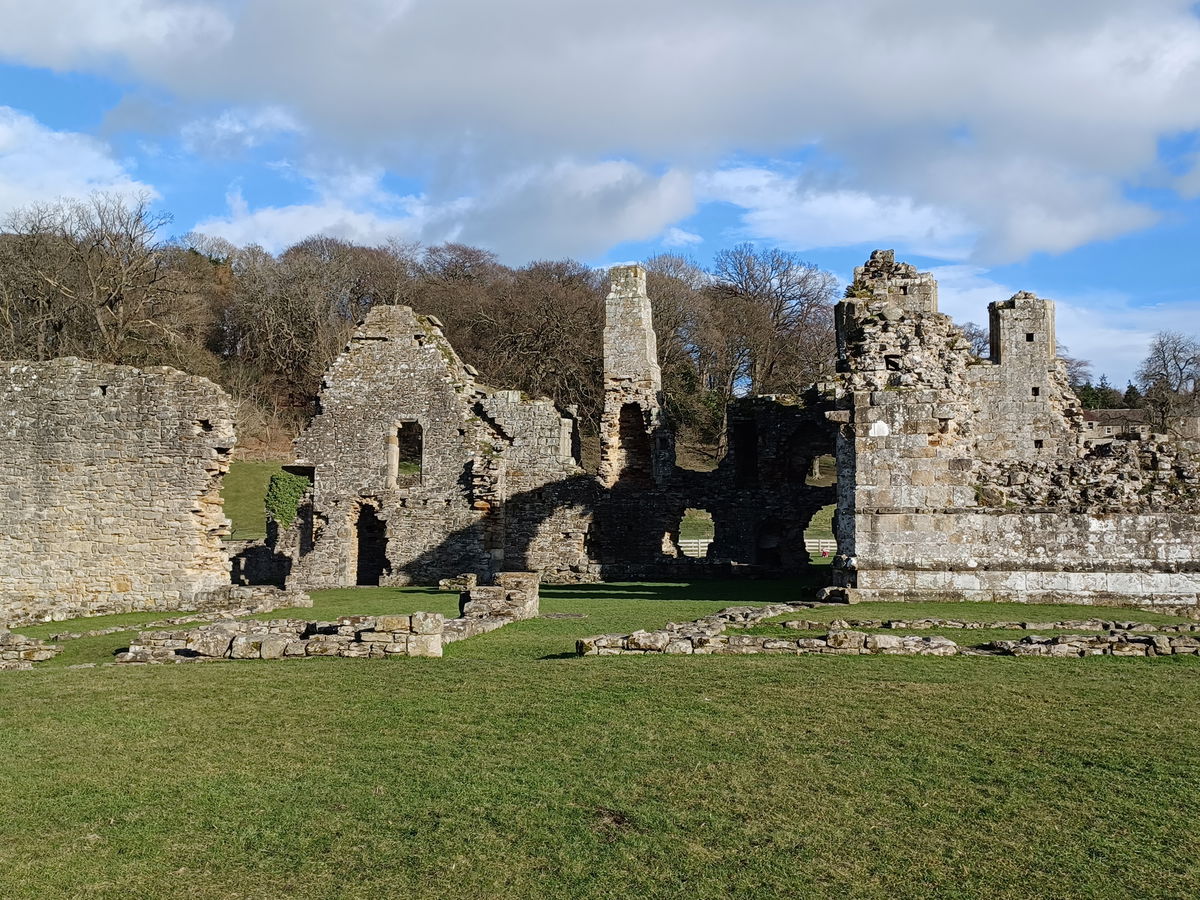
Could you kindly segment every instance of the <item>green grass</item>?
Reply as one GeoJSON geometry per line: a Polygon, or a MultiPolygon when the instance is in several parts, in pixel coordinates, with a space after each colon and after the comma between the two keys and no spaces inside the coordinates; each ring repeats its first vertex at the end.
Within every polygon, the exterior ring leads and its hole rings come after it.
{"type": "Polygon", "coordinates": [[[271,476],[281,470],[281,463],[270,461],[253,461],[237,460],[232,462],[222,484],[222,494],[225,505],[225,514],[232,522],[231,540],[257,540],[265,537],[265,518],[264,498],[271,476]]]}
{"type": "Polygon", "coordinates": [[[711,540],[714,535],[714,524],[711,514],[705,510],[700,509],[688,508],[685,513],[680,523],[679,536],[680,540],[705,539],[711,540]]]}
{"type": "MultiPolygon", "coordinates": [[[[585,619],[538,619],[452,645],[443,659],[269,661],[72,670],[49,666],[0,676],[0,897],[190,897],[808,897],[1186,897],[1200,895],[1200,827],[1192,811],[1200,784],[1200,659],[1080,659],[853,657],[565,657],[578,636],[692,619],[728,604],[802,598],[809,589],[788,581],[683,585],[607,585],[543,589],[543,611],[583,614],[585,619]]],[[[454,596],[411,590],[359,589],[318,594],[314,616],[450,604],[454,596]]],[[[890,616],[865,604],[832,612],[869,619],[890,616]]],[[[954,610],[1017,619],[1010,611],[963,603],[954,610]]],[[[1031,618],[1054,618],[1045,607],[1020,607],[1031,618]]],[[[904,606],[908,617],[931,614],[930,604],[904,606]]]]}
{"type": "Polygon", "coordinates": [[[813,517],[805,531],[805,535],[810,538],[827,539],[833,539],[832,520],[837,505],[828,505],[820,509],[813,517]]]}

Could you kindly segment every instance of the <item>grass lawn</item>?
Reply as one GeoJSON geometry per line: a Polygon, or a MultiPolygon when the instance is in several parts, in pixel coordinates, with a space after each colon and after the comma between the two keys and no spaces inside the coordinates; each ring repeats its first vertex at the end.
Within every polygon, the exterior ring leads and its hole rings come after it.
{"type": "MultiPolygon", "coordinates": [[[[863,657],[569,657],[576,637],[692,619],[730,604],[804,598],[811,588],[792,582],[715,582],[691,585],[614,584],[543,589],[543,611],[588,617],[535,619],[448,647],[445,659],[263,661],[75,670],[52,664],[0,677],[0,893],[1,897],[704,897],[839,896],[868,897],[1188,897],[1200,894],[1200,826],[1194,813],[1200,775],[1200,660],[863,657]]],[[[319,592],[314,618],[353,612],[452,608],[454,596],[407,588],[319,592]]],[[[1049,608],[910,604],[902,614],[1047,620],[1064,616],[1049,608]]],[[[881,603],[804,612],[794,617],[900,618],[881,603]]],[[[1149,614],[1105,609],[1097,615],[1150,621],[1149,614]]],[[[65,630],[62,623],[20,631],[65,630]]],[[[1094,611],[1068,606],[1073,619],[1094,611]]],[[[68,627],[100,627],[100,618],[68,627]]]]}
{"type": "Polygon", "coordinates": [[[832,518],[836,510],[836,505],[828,505],[818,510],[811,520],[805,532],[806,538],[833,539],[832,524],[832,518]]]}
{"type": "Polygon", "coordinates": [[[265,509],[263,503],[269,481],[272,475],[281,470],[279,462],[234,460],[223,480],[222,493],[225,503],[225,515],[231,520],[232,526],[231,540],[257,540],[265,537],[265,509]]]}
{"type": "MultiPolygon", "coordinates": [[[[711,514],[704,510],[688,508],[680,524],[680,539],[712,539],[714,534],[714,526],[711,514]]],[[[836,509],[836,505],[830,505],[820,509],[814,516],[805,532],[806,537],[813,539],[832,539],[832,517],[836,509]]]]}

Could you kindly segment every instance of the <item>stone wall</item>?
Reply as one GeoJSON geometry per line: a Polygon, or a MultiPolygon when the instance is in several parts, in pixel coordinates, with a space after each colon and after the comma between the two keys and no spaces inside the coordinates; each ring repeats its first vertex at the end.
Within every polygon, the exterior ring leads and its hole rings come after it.
{"type": "Polygon", "coordinates": [[[1189,623],[1158,625],[1093,620],[1061,623],[975,623],[922,620],[910,622],[863,622],[864,627],[885,628],[956,627],[966,629],[1019,627],[1052,629],[1063,626],[1094,632],[1046,636],[1031,634],[1015,640],[1000,640],[965,647],[941,635],[875,634],[850,628],[850,623],[841,620],[827,624],[802,620],[785,621],[781,628],[816,631],[828,629],[824,635],[800,637],[728,633],[728,629],[744,628],[793,610],[811,608],[817,604],[796,603],[758,607],[732,607],[687,624],[670,623],[661,630],[591,636],[577,641],[576,651],[579,656],[641,655],[654,654],[679,655],[841,655],[978,656],[995,655],[1073,658],[1102,655],[1147,657],[1200,654],[1200,627],[1189,623]]]}
{"type": "Polygon", "coordinates": [[[977,359],[959,329],[937,310],[936,282],[879,250],[856,275],[846,299],[837,306],[839,365],[844,392],[832,419],[839,425],[838,580],[853,599],[969,599],[1181,606],[1197,604],[1200,593],[1200,477],[1194,452],[1161,436],[1101,445],[1086,439],[1081,409],[1055,351],[1053,303],[1024,293],[990,306],[991,355],[977,359]]]}
{"type": "Polygon", "coordinates": [[[443,616],[439,613],[418,612],[408,615],[342,617],[335,622],[313,622],[291,619],[256,621],[226,621],[183,630],[141,632],[126,652],[117,656],[117,662],[125,664],[198,661],[216,659],[272,659],[338,656],[352,658],[383,658],[389,656],[442,656],[443,616]]]}
{"type": "Polygon", "coordinates": [[[117,655],[118,664],[153,664],[231,659],[290,659],[329,657],[380,659],[395,656],[441,657],[446,644],[487,633],[514,622],[537,617],[540,608],[538,573],[515,572],[500,575],[495,586],[474,586],[460,594],[461,617],[447,621],[441,613],[419,612],[408,614],[342,617],[333,622],[286,619],[238,621],[228,620],[189,629],[153,630],[140,633],[125,653],[117,655]]]}
{"type": "Polygon", "coordinates": [[[314,486],[291,529],[266,546],[247,547],[238,555],[237,579],[274,579],[285,572],[288,584],[308,589],[363,584],[433,583],[466,571],[485,579],[505,570],[530,570],[553,582],[794,574],[809,564],[802,531],[816,511],[833,500],[832,489],[808,486],[804,479],[813,458],[833,450],[834,429],[825,418],[830,399],[813,392],[804,398],[757,398],[737,402],[728,412],[738,439],[716,472],[687,472],[675,466],[673,439],[661,410],[661,385],[644,270],[637,266],[615,267],[606,307],[604,405],[599,473],[590,476],[579,467],[576,411],[481,384],[475,371],[460,361],[435,320],[403,307],[375,307],[324,378],[318,414],[296,443],[296,470],[312,474],[314,486]],[[717,525],[708,559],[685,557],[678,548],[678,530],[685,507],[709,509],[717,525]],[[419,466],[406,472],[396,462],[405,428],[419,426],[422,442],[419,466]]]}
{"type": "Polygon", "coordinates": [[[209,592],[221,590],[229,584],[229,559],[220,539],[228,530],[219,489],[235,441],[229,403],[224,393],[208,380],[167,368],[139,369],[67,358],[40,363],[0,362],[0,482],[6,490],[0,509],[0,622],[21,623],[148,609],[187,609],[209,592]]]}
{"type": "Polygon", "coordinates": [[[303,517],[313,532],[301,541],[288,581],[306,587],[334,587],[357,584],[431,583],[451,573],[469,571],[487,574],[502,567],[506,538],[505,502],[508,497],[581,472],[574,458],[574,419],[546,400],[529,400],[512,391],[496,391],[476,381],[474,370],[462,363],[444,337],[438,322],[400,306],[375,306],[323,380],[319,413],[296,442],[297,468],[310,470],[315,484],[303,517]],[[400,458],[405,428],[421,435],[416,458],[400,458]]]}
{"type": "Polygon", "coordinates": [[[27,670],[32,668],[33,663],[47,660],[52,658],[62,651],[61,646],[7,631],[0,627],[0,671],[11,670],[27,670]]]}

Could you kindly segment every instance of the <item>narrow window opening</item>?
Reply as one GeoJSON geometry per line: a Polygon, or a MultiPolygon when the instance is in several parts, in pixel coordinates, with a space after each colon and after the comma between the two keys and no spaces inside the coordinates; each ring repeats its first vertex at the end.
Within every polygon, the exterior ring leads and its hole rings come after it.
{"type": "Polygon", "coordinates": [[[108,385],[100,385],[100,392],[101,396],[107,396],[108,390],[108,385]]]}
{"type": "Polygon", "coordinates": [[[884,356],[885,368],[888,371],[901,371],[901,356],[892,354],[884,356]]]}
{"type": "Polygon", "coordinates": [[[1025,338],[1026,342],[1034,342],[1035,338],[1035,333],[1026,333],[1025,338]]]}
{"type": "Polygon", "coordinates": [[[625,403],[621,409],[618,422],[619,472],[619,481],[626,485],[649,485],[652,481],[652,458],[650,437],[647,431],[642,409],[637,403],[625,403]]]}
{"type": "Polygon", "coordinates": [[[1033,443],[1035,449],[1043,449],[1044,445],[1044,441],[1041,439],[1035,439],[1033,443]]]}
{"type": "Polygon", "coordinates": [[[1040,397],[1040,388],[1036,386],[1031,388],[1031,395],[1034,397],[1040,397]]]}
{"type": "Polygon", "coordinates": [[[387,487],[392,488],[418,484],[423,474],[423,429],[418,421],[405,421],[397,424],[388,441],[388,460],[387,487]]]}

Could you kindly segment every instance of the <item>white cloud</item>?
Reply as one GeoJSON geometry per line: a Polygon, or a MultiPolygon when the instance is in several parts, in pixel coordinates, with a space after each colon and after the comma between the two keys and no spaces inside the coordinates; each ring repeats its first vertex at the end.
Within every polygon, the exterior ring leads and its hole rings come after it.
{"type": "Polygon", "coordinates": [[[419,237],[422,221],[422,204],[418,197],[391,197],[387,204],[391,211],[354,207],[335,197],[318,195],[312,202],[279,206],[266,206],[250,209],[239,188],[235,188],[226,195],[228,214],[205,219],[194,226],[196,232],[224,238],[238,245],[258,244],[273,252],[278,252],[310,236],[323,235],[368,245],[383,244],[390,238],[411,239],[419,237]]]}
{"type": "Polygon", "coordinates": [[[256,147],[281,134],[296,133],[302,131],[301,125],[285,110],[275,105],[252,110],[236,108],[226,110],[217,116],[192,120],[183,126],[180,133],[185,147],[191,151],[214,155],[230,155],[256,147]]]}
{"type": "MultiPolygon", "coordinates": [[[[783,180],[747,207],[746,228],[789,244],[815,246],[891,239],[955,258],[969,252],[976,261],[1013,260],[1037,251],[1058,252],[1144,227],[1155,220],[1154,210],[1126,198],[1127,188],[1156,172],[1160,139],[1200,128],[1200,23],[1190,0],[1011,0],[1005,3],[911,0],[901,9],[886,0],[763,0],[735,5],[723,0],[610,0],[600,17],[592,6],[544,0],[410,0],[404,4],[375,0],[216,0],[0,1],[0,57],[37,65],[127,71],[186,106],[287,109],[316,153],[423,179],[432,203],[508,190],[514,172],[535,171],[550,185],[559,160],[570,159],[582,171],[621,158],[645,175],[646,204],[624,197],[607,240],[601,228],[568,223],[578,246],[617,241],[618,232],[643,232],[686,192],[647,172],[710,171],[743,153],[756,160],[816,148],[823,179],[783,180]]],[[[510,220],[487,233],[535,233],[525,220],[510,220]]],[[[543,201],[523,212],[549,211],[543,201]]]]}
{"type": "Polygon", "coordinates": [[[32,117],[9,107],[0,106],[0,214],[34,203],[87,195],[94,191],[128,194],[145,193],[156,197],[153,188],[134,179],[113,156],[107,144],[86,135],[49,129],[32,117]]]}
{"type": "Polygon", "coordinates": [[[661,240],[662,245],[671,248],[682,248],[695,245],[703,242],[704,238],[700,235],[675,226],[672,226],[664,231],[661,240]]]}
{"type": "Polygon", "coordinates": [[[674,169],[657,176],[629,162],[615,161],[587,164],[562,159],[548,166],[530,167],[501,179],[496,186],[473,197],[469,208],[434,217],[434,234],[455,222],[456,240],[484,245],[506,259],[594,257],[621,241],[648,240],[661,233],[666,226],[690,214],[695,209],[691,176],[674,169]]]}
{"type": "Polygon", "coordinates": [[[745,210],[741,221],[748,236],[799,250],[847,246],[865,243],[898,245],[910,252],[947,259],[966,257],[974,236],[971,227],[951,210],[917,205],[909,197],[873,196],[862,191],[846,189],[824,189],[806,185],[804,176],[790,176],[754,166],[719,170],[701,177],[699,189],[701,199],[731,203],[745,210]]]}
{"type": "Polygon", "coordinates": [[[58,69],[90,65],[105,65],[114,61],[142,69],[170,66],[172,59],[183,63],[217,50],[234,35],[234,23],[216,4],[181,0],[69,0],[29,3],[20,0],[1,0],[0,19],[6,25],[0,32],[0,54],[32,64],[58,69]]]}
{"type": "Polygon", "coordinates": [[[239,191],[230,192],[228,214],[199,222],[193,230],[220,236],[236,243],[258,243],[274,251],[317,233],[374,245],[394,236],[432,243],[451,240],[484,246],[511,260],[598,255],[614,241],[649,239],[692,210],[691,178],[675,171],[656,177],[625,161],[585,165],[563,160],[552,166],[520,170],[480,194],[435,201],[424,195],[397,196],[383,188],[383,170],[340,165],[328,168],[309,163],[296,170],[313,192],[312,202],[276,207],[249,208],[239,191]]]}

